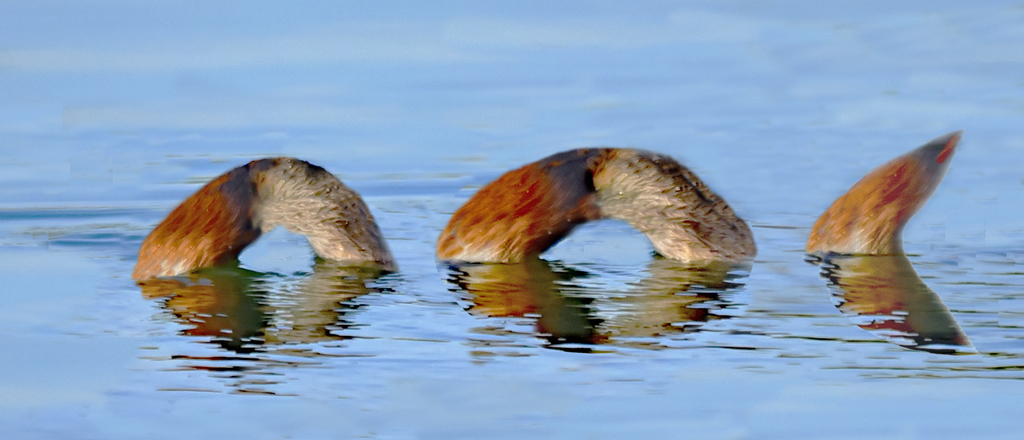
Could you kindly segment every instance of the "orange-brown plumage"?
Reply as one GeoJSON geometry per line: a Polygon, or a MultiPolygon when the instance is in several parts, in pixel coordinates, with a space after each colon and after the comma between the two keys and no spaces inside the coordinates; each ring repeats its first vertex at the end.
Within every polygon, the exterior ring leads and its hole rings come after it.
{"type": "Polygon", "coordinates": [[[226,264],[236,259],[241,250],[260,236],[260,229],[254,228],[251,218],[258,202],[248,175],[248,167],[240,167],[213,180],[180,204],[144,240],[139,252],[139,258],[132,275],[134,279],[141,280],[159,276],[177,275],[192,269],[226,264]]]}
{"type": "Polygon", "coordinates": [[[292,158],[260,159],[232,170],[210,182],[176,208],[144,239],[132,277],[140,281],[155,277],[181,275],[200,268],[225,265],[236,261],[242,250],[262,234],[280,225],[306,236],[317,255],[329,260],[358,263],[370,263],[388,270],[395,269],[394,260],[372,215],[360,196],[323,168],[292,158]]]}
{"type": "Polygon", "coordinates": [[[550,172],[555,168],[574,162],[577,168],[595,155],[596,150],[576,150],[566,157],[532,163],[506,173],[477,192],[470,203],[465,204],[454,213],[437,244],[438,257],[445,260],[452,259],[475,261],[513,262],[522,260],[525,256],[538,254],[558,241],[576,225],[587,220],[599,218],[593,192],[587,189],[584,176],[567,176],[550,172]]]}
{"type": "Polygon", "coordinates": [[[602,218],[614,218],[626,221],[648,236],[657,251],[666,257],[685,261],[744,260],[755,257],[756,249],[750,229],[744,221],[736,216],[728,205],[704,185],[694,174],[670,157],[640,150],[600,148],[573,150],[559,153],[509,172],[485,186],[454,214],[438,240],[437,255],[442,260],[472,262],[518,262],[538,255],[562,239],[579,223],[602,218]]]}
{"type": "Polygon", "coordinates": [[[817,220],[812,228],[805,250],[811,254],[837,253],[850,254],[903,255],[902,231],[912,216],[921,209],[934,192],[944,176],[956,147],[962,135],[962,131],[956,131],[937,138],[911,152],[898,157],[872,170],[832,204],[817,220]]]}

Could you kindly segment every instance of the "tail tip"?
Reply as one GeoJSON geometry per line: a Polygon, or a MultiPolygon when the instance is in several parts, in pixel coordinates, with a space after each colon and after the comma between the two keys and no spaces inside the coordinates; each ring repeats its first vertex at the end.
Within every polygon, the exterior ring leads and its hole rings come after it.
{"type": "Polygon", "coordinates": [[[936,139],[932,142],[943,144],[943,148],[936,157],[936,162],[940,164],[944,163],[953,153],[964,133],[964,129],[953,131],[936,139]]]}

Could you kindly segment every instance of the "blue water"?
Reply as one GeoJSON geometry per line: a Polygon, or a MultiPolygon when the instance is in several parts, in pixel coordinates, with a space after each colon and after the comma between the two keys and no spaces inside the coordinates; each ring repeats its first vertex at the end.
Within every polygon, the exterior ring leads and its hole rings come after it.
{"type": "Polygon", "coordinates": [[[867,2],[712,2],[428,3],[404,2],[183,5],[165,2],[48,4],[0,1],[0,310],[0,437],[9,438],[556,438],[1013,438],[1024,435],[1019,409],[1024,401],[1024,278],[1018,264],[1023,261],[1024,143],[1024,4],[1017,2],[898,4],[867,2]],[[751,224],[760,250],[752,266],[710,281],[652,258],[650,245],[627,225],[609,221],[586,225],[544,256],[549,263],[522,273],[452,272],[434,262],[433,244],[451,213],[481,186],[507,170],[564,149],[589,146],[637,147],[663,152],[687,164],[751,224]],[[304,239],[279,230],[261,239],[241,256],[243,271],[214,272],[179,295],[144,291],[129,278],[142,239],[175,205],[209,179],[250,160],[273,155],[296,156],[322,165],[365,196],[397,257],[400,272],[376,278],[316,263],[304,239]],[[840,311],[817,266],[804,262],[803,245],[814,218],[868,170],[945,132],[967,129],[945,181],[904,233],[910,260],[924,283],[937,294],[978,353],[953,356],[900,347],[840,311]]]}

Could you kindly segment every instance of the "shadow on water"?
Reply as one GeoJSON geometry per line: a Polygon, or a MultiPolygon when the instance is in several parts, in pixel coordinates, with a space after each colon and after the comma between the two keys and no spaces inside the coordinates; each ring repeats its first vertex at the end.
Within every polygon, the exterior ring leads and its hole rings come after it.
{"type": "Polygon", "coordinates": [[[827,256],[821,261],[822,277],[826,279],[837,308],[862,328],[884,338],[891,343],[907,348],[942,354],[972,354],[976,351],[956,320],[936,293],[923,282],[905,255],[882,256],[878,255],[858,256],[832,254],[827,256]]]}
{"type": "Polygon", "coordinates": [[[302,357],[314,357],[320,355],[309,350],[325,349],[333,341],[341,341],[351,338],[341,333],[355,324],[348,316],[362,306],[352,300],[362,295],[390,291],[387,281],[380,278],[387,273],[377,269],[344,266],[318,259],[310,274],[299,274],[292,283],[280,283],[280,275],[254,272],[239,268],[216,268],[199,271],[187,276],[152,280],[140,285],[144,298],[161,301],[162,308],[184,327],[179,333],[185,336],[204,338],[208,342],[233,354],[219,356],[196,356],[176,353],[173,358],[188,362],[185,368],[216,371],[262,370],[280,364],[297,365],[302,362],[284,361],[260,354],[270,352],[302,357]]]}
{"type": "Polygon", "coordinates": [[[581,281],[595,274],[557,262],[535,259],[515,264],[461,264],[447,267],[447,279],[453,291],[462,293],[470,303],[468,311],[475,316],[528,318],[534,321],[535,336],[544,339],[548,348],[585,352],[596,351],[596,345],[605,344],[654,347],[658,344],[634,344],[635,340],[698,331],[706,321],[728,318],[730,314],[718,312],[737,307],[733,295],[744,286],[737,281],[747,276],[750,267],[725,264],[705,266],[691,266],[663,258],[655,258],[647,265],[644,278],[630,283],[625,290],[599,290],[585,285],[581,281]]]}

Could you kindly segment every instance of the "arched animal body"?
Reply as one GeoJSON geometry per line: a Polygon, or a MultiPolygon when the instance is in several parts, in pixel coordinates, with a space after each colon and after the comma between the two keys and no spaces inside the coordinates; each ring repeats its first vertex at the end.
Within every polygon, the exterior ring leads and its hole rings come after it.
{"type": "Polygon", "coordinates": [[[670,157],[652,152],[630,149],[598,148],[572,150],[556,154],[508,172],[479,190],[469,201],[455,212],[437,242],[437,257],[447,261],[478,262],[518,262],[538,255],[562,239],[578,224],[595,219],[610,218],[624,220],[648,236],[657,252],[668,258],[684,261],[740,261],[752,259],[756,254],[756,247],[750,227],[733,212],[726,202],[713,192],[692,172],[670,157]]]}
{"type": "Polygon", "coordinates": [[[258,160],[234,169],[216,178],[180,204],[147,236],[141,247],[132,277],[139,281],[155,277],[181,275],[200,268],[223,265],[236,261],[242,250],[262,234],[280,226],[305,236],[317,255],[328,260],[377,265],[388,270],[396,269],[394,259],[373,216],[360,196],[323,168],[295,158],[271,158],[258,160]]]}

